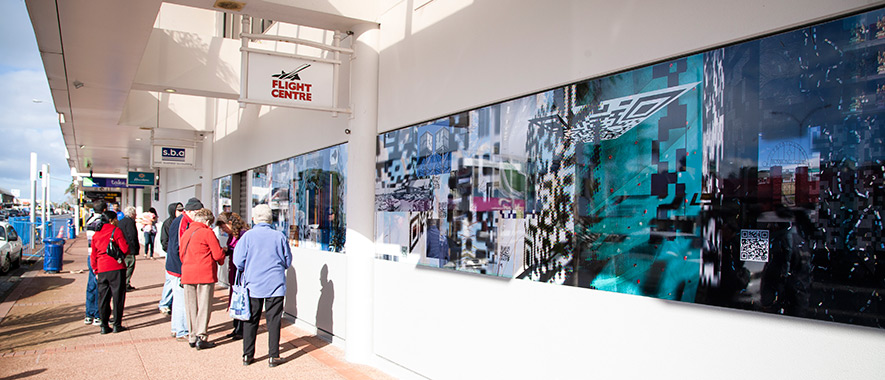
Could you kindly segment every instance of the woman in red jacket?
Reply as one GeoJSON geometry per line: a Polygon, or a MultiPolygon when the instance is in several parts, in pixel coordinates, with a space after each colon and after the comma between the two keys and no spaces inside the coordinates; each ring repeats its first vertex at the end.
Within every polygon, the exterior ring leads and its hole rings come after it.
{"type": "Polygon", "coordinates": [[[128,254],[129,248],[122,231],[116,227],[116,212],[106,211],[105,215],[110,222],[103,225],[101,229],[94,234],[92,241],[92,253],[90,257],[92,267],[97,278],[99,297],[99,308],[101,320],[101,334],[106,334],[112,331],[115,333],[126,330],[122,325],[122,321],[125,299],[125,274],[126,266],[121,259],[115,259],[107,254],[107,249],[112,238],[123,254],[128,254]],[[113,298],[114,320],[113,330],[109,327],[110,307],[111,298],[113,298]]]}
{"type": "Polygon", "coordinates": [[[217,281],[218,264],[222,264],[225,256],[214,233],[208,226],[212,224],[214,219],[211,211],[204,208],[195,212],[192,222],[182,236],[179,247],[180,257],[182,262],[181,271],[181,282],[184,288],[184,295],[188,322],[190,327],[189,340],[190,346],[199,349],[211,348],[216,345],[208,341],[207,331],[211,311],[212,297],[214,285],[217,281]]]}

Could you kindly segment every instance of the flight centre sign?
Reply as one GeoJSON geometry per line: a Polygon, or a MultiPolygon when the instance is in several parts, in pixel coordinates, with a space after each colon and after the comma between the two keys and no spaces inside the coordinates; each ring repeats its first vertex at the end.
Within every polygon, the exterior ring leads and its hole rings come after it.
{"type": "Polygon", "coordinates": [[[257,53],[253,53],[248,55],[248,73],[247,98],[251,101],[265,102],[272,104],[299,106],[322,107],[328,108],[333,106],[333,64],[288,57],[283,57],[257,53]]]}

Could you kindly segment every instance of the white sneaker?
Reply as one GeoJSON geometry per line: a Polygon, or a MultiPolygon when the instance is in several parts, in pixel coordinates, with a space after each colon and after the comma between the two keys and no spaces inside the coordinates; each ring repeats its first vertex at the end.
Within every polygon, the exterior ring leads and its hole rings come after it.
{"type": "Polygon", "coordinates": [[[84,324],[89,325],[91,325],[93,322],[93,318],[89,317],[86,317],[84,320],[84,324]]]}
{"type": "Polygon", "coordinates": [[[171,309],[166,307],[162,307],[164,308],[160,308],[160,312],[165,315],[170,315],[171,313],[171,309]]]}
{"type": "Polygon", "coordinates": [[[96,318],[92,320],[92,325],[95,326],[99,326],[101,325],[101,321],[100,318],[96,318]]]}

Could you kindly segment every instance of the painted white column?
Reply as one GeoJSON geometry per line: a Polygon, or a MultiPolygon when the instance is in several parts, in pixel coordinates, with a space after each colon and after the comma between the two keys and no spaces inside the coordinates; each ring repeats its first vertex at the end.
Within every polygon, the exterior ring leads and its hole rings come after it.
{"type": "Polygon", "coordinates": [[[196,195],[206,207],[211,209],[212,195],[212,183],[214,176],[213,171],[214,133],[206,133],[203,138],[202,147],[202,163],[199,177],[201,186],[200,192],[196,195]]]}
{"type": "Polygon", "coordinates": [[[126,199],[125,203],[121,204],[121,211],[125,210],[126,207],[131,206],[135,207],[135,189],[131,188],[127,188],[125,194],[126,192],[126,199]]]}
{"type": "Polygon", "coordinates": [[[138,188],[136,189],[135,190],[135,199],[134,206],[136,209],[136,213],[140,214],[144,212],[144,188],[138,188]]]}
{"type": "Polygon", "coordinates": [[[374,357],[374,240],[374,190],[375,150],[377,127],[378,83],[379,54],[378,49],[379,33],[378,26],[373,24],[360,24],[353,28],[353,41],[354,57],[351,63],[351,100],[353,112],[349,127],[351,131],[348,142],[347,213],[346,255],[347,259],[346,292],[346,360],[358,363],[369,363],[374,357]]]}

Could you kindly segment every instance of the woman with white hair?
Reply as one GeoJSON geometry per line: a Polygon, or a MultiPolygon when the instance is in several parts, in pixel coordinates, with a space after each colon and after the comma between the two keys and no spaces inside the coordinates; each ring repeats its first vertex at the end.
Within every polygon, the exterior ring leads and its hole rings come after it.
{"type": "Polygon", "coordinates": [[[291,265],[292,257],[286,236],[282,233],[271,228],[272,212],[268,205],[262,203],[253,209],[252,217],[254,225],[252,229],[244,233],[235,247],[233,259],[234,265],[241,270],[243,283],[249,293],[251,316],[243,325],[243,365],[249,365],[254,360],[255,342],[262,309],[265,309],[268,334],[269,367],[274,367],[281,362],[279,346],[283,300],[286,290],[286,271],[291,265]]]}
{"type": "Polygon", "coordinates": [[[139,253],[140,249],[138,237],[138,231],[135,220],[137,213],[135,207],[129,206],[124,209],[123,213],[124,217],[119,221],[118,226],[122,231],[129,247],[129,254],[125,256],[124,260],[126,267],[125,283],[127,292],[137,289],[131,285],[130,281],[136,265],[136,258],[139,253]]]}

